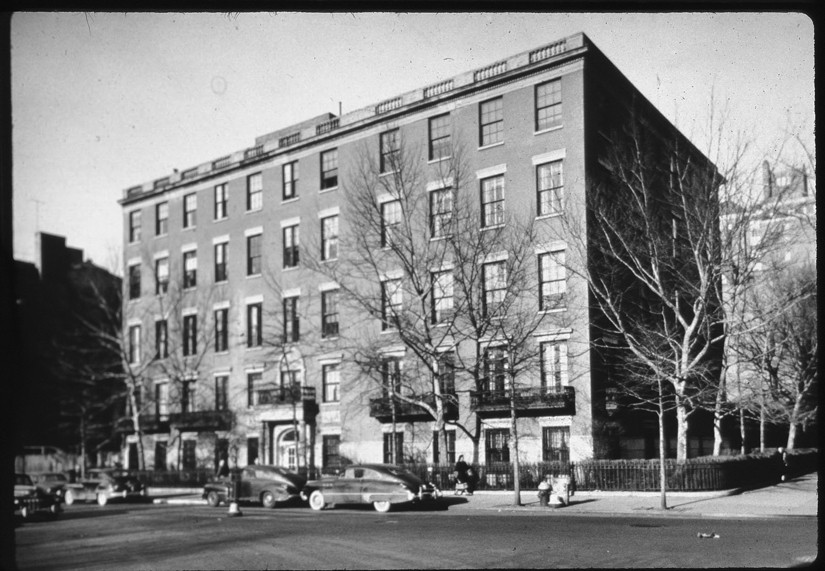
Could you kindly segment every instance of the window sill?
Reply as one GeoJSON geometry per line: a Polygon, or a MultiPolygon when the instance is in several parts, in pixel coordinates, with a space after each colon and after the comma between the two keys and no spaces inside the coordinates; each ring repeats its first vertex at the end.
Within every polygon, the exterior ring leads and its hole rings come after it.
{"type": "Polygon", "coordinates": [[[450,155],[451,156],[446,156],[435,159],[429,159],[427,163],[428,164],[436,164],[442,162],[446,160],[449,160],[453,157],[450,155]]]}
{"type": "Polygon", "coordinates": [[[452,235],[442,235],[438,236],[434,236],[430,238],[430,242],[433,242],[445,240],[449,239],[452,235]]]}
{"type": "Polygon", "coordinates": [[[231,352],[227,349],[228,350],[215,351],[214,354],[217,355],[229,355],[230,353],[231,352]]]}
{"type": "Polygon", "coordinates": [[[229,279],[224,279],[222,280],[217,280],[213,283],[216,285],[221,285],[228,284],[229,279]]]}
{"type": "Polygon", "coordinates": [[[390,171],[380,172],[379,174],[379,178],[382,177],[390,176],[395,174],[399,171],[392,170],[394,171],[390,171]]]}
{"type": "Polygon", "coordinates": [[[296,202],[300,201],[300,196],[294,196],[296,197],[284,198],[282,200],[282,205],[290,204],[296,202]]]}
{"type": "Polygon", "coordinates": [[[281,272],[285,272],[294,271],[300,268],[297,265],[295,266],[283,267],[281,272]]]}
{"type": "Polygon", "coordinates": [[[341,338],[337,335],[335,336],[323,337],[321,338],[323,342],[335,342],[339,340],[341,338]]]}
{"type": "Polygon", "coordinates": [[[491,226],[485,226],[481,228],[481,231],[486,231],[499,229],[504,228],[505,224],[501,223],[503,224],[489,225],[491,226]]]}
{"type": "Polygon", "coordinates": [[[255,352],[263,350],[263,346],[262,345],[260,346],[256,346],[248,347],[250,346],[245,347],[245,352],[255,352]]]}
{"type": "Polygon", "coordinates": [[[258,273],[254,274],[248,274],[244,277],[247,279],[257,278],[261,277],[262,274],[261,273],[258,273]]]}
{"type": "Polygon", "coordinates": [[[196,230],[197,227],[195,226],[187,226],[189,227],[184,227],[182,228],[182,232],[188,232],[196,230]]]}
{"type": "Polygon", "coordinates": [[[338,190],[339,187],[336,185],[337,186],[327,188],[323,188],[319,189],[319,194],[321,194],[333,191],[338,190]]]}
{"type": "Polygon", "coordinates": [[[338,257],[334,257],[334,258],[323,259],[319,261],[323,264],[334,262],[338,261],[338,257]]]}
{"type": "Polygon", "coordinates": [[[534,135],[539,135],[559,130],[563,128],[563,124],[559,125],[558,125],[541,130],[537,131],[534,131],[534,135]]]}
{"type": "Polygon", "coordinates": [[[543,214],[536,216],[536,220],[540,220],[556,218],[562,216],[563,212],[555,212],[557,213],[543,214]]]}
{"type": "Polygon", "coordinates": [[[167,233],[161,234],[156,234],[153,238],[155,239],[168,237],[168,231],[167,233]]]}
{"type": "Polygon", "coordinates": [[[478,147],[479,151],[488,149],[493,148],[504,145],[504,141],[494,143],[478,147]]]}
{"type": "Polygon", "coordinates": [[[539,310],[538,314],[549,314],[562,313],[567,311],[567,307],[565,306],[563,307],[543,310],[539,310]]]}
{"type": "Polygon", "coordinates": [[[258,208],[245,211],[245,214],[252,214],[260,212],[263,210],[263,207],[258,208]]]}

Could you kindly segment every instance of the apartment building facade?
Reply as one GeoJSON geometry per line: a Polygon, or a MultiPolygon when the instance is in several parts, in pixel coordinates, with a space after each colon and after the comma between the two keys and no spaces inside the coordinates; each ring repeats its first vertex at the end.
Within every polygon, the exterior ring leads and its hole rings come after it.
{"type": "MultiPolygon", "coordinates": [[[[433,417],[425,409],[394,399],[392,376],[416,358],[379,320],[347,302],[346,287],[317,270],[325,263],[346,258],[347,237],[354,233],[349,190],[368,156],[382,173],[399,139],[421,150],[415,165],[421,192],[429,194],[431,232],[453,206],[435,197],[452,185],[442,177],[443,166],[460,146],[469,182],[459,191],[473,193],[481,226],[496,226],[502,212],[519,212],[529,217],[548,238],[533,245],[538,311],[549,315],[530,336],[538,349],[538,367],[518,381],[528,397],[516,402],[521,458],[528,461],[573,460],[610,455],[604,425],[609,424],[604,385],[590,349],[592,319],[586,282],[564,268],[575,254],[567,249],[562,213],[579,212],[578,227],[586,233],[585,194],[603,142],[598,135],[627,121],[637,106],[656,123],[672,128],[582,33],[338,117],[329,113],[257,138],[254,146],[124,191],[123,199],[125,268],[124,315],[131,364],[145,381],[134,402],[141,412],[142,445],[148,468],[209,466],[225,453],[240,465],[257,461],[293,467],[331,468],[347,461],[435,461],[438,447],[433,417]],[[381,338],[387,361],[378,372],[379,382],[370,386],[351,340],[381,338]],[[548,309],[542,302],[562,297],[568,302],[548,309]]],[[[452,462],[461,454],[483,463],[510,460],[510,400],[498,376],[494,357],[485,355],[482,383],[458,373],[440,388],[452,395],[446,410],[447,452],[442,459],[452,462]]],[[[384,310],[415,301],[392,288],[391,270],[380,283],[384,310]]],[[[136,466],[138,436],[129,422],[123,426],[126,464],[136,466]]],[[[440,283],[433,311],[452,308],[452,288],[440,283]]],[[[378,197],[386,226],[402,216],[390,199],[378,197]]],[[[479,286],[490,300],[497,276],[483,272],[479,286]]],[[[496,271],[488,259],[484,272],[496,271]]]]}

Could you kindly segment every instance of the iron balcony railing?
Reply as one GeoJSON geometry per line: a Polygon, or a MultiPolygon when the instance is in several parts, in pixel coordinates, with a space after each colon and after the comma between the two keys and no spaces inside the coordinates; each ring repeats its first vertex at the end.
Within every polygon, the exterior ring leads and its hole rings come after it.
{"type": "Polygon", "coordinates": [[[260,389],[255,391],[254,405],[273,405],[298,403],[312,401],[316,401],[316,391],[314,387],[301,386],[280,387],[271,389],[260,389]]]}
{"type": "Polygon", "coordinates": [[[176,413],[169,414],[169,424],[174,426],[182,430],[226,430],[230,428],[232,423],[232,413],[227,410],[208,410],[204,411],[196,411],[176,413]]]}
{"type": "MultiPolygon", "coordinates": [[[[514,401],[517,410],[536,409],[565,409],[572,408],[575,403],[575,392],[573,387],[550,388],[536,387],[516,389],[514,401]]],[[[509,410],[511,398],[511,390],[490,390],[486,391],[470,391],[471,409],[482,411],[496,411],[509,410]]]]}
{"type": "MultiPolygon", "coordinates": [[[[370,399],[370,416],[382,422],[391,422],[394,413],[396,420],[408,421],[417,420],[432,420],[431,415],[421,406],[401,400],[397,397],[383,396],[370,399]]],[[[458,419],[455,395],[444,395],[451,398],[444,398],[445,410],[445,418],[450,419],[458,419]]],[[[435,408],[436,395],[427,395],[422,400],[431,407],[435,408]]]]}

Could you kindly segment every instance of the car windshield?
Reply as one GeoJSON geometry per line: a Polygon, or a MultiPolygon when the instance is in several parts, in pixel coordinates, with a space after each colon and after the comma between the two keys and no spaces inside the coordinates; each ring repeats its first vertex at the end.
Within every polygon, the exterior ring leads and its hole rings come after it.
{"type": "Polygon", "coordinates": [[[408,470],[401,468],[394,467],[390,467],[386,469],[388,473],[393,474],[391,475],[397,476],[412,477],[418,479],[418,476],[417,476],[408,470]]]}
{"type": "Polygon", "coordinates": [[[61,473],[47,473],[43,474],[39,477],[39,481],[57,481],[64,482],[68,481],[65,475],[61,473]]]}
{"type": "Polygon", "coordinates": [[[17,474],[15,477],[15,485],[33,485],[31,478],[27,475],[23,474],[17,474]]]}

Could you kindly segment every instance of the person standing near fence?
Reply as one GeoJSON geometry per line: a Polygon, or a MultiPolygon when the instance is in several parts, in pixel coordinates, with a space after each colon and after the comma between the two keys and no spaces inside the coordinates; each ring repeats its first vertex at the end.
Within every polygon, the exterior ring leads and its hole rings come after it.
{"type": "Polygon", "coordinates": [[[459,495],[465,492],[469,494],[471,493],[468,487],[468,473],[469,467],[465,461],[463,455],[460,455],[455,465],[453,475],[456,481],[455,494],[459,495]]]}

